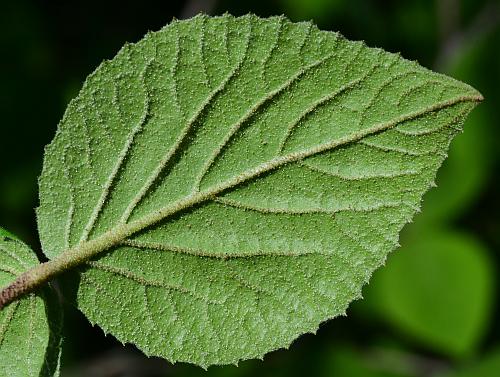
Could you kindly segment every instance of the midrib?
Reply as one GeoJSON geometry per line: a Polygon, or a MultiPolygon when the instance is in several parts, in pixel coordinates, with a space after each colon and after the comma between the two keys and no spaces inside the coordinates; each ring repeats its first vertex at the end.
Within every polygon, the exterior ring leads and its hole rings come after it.
{"type": "Polygon", "coordinates": [[[118,246],[129,237],[182,211],[212,199],[224,192],[261,175],[286,165],[341,146],[359,141],[368,136],[388,130],[406,121],[415,119],[429,113],[463,102],[473,102],[482,100],[481,96],[475,95],[457,97],[398,117],[390,121],[379,123],[365,130],[360,131],[328,143],[304,150],[273,158],[273,159],[224,182],[202,191],[193,193],[179,200],[156,211],[151,212],[136,220],[128,223],[116,226],[107,232],[91,240],[82,242],[76,246],[65,251],[53,260],[65,259],[71,267],[79,265],[101,253],[113,247],[118,246]],[[67,260],[70,255],[73,260],[67,260]]]}
{"type": "Polygon", "coordinates": [[[2,290],[0,305],[1,309],[22,295],[32,291],[60,274],[79,266],[84,265],[87,261],[108,250],[121,244],[134,234],[151,226],[181,211],[214,198],[218,195],[245,182],[290,163],[330,150],[340,146],[359,141],[366,137],[391,129],[401,123],[462,102],[475,102],[483,100],[480,94],[470,95],[457,97],[396,118],[390,121],[379,123],[365,130],[360,131],[334,141],[304,150],[277,157],[227,181],[203,191],[194,193],[171,204],[129,223],[118,225],[96,238],[86,241],[82,241],[74,247],[65,250],[52,260],[38,265],[18,276],[16,280],[2,290]]]}

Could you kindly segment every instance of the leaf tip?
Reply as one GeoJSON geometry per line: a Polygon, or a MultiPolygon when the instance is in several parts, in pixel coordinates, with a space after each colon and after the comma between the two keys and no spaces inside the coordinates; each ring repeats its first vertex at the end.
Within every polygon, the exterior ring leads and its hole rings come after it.
{"type": "Polygon", "coordinates": [[[484,100],[484,96],[478,91],[476,89],[476,94],[474,98],[474,101],[478,103],[482,102],[484,100]]]}
{"type": "Polygon", "coordinates": [[[476,89],[472,87],[473,86],[466,85],[469,86],[470,92],[466,95],[464,99],[471,102],[474,102],[475,104],[476,105],[484,101],[484,96],[476,89]]]}

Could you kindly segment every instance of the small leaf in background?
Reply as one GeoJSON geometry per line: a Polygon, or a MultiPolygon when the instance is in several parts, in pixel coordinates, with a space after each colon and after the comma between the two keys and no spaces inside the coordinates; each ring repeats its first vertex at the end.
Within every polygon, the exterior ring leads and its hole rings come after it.
{"type": "Polygon", "coordinates": [[[88,78],[78,96],[69,105],[54,140],[46,150],[40,185],[39,230],[44,252],[53,260],[72,247],[71,256],[86,248],[94,257],[81,271],[76,303],[88,319],[123,342],[132,342],[149,355],[163,356],[171,361],[187,361],[203,366],[237,363],[240,359],[260,358],[269,351],[287,346],[302,333],[315,332],[321,322],[344,313],[349,303],[360,296],[361,287],[397,244],[399,230],[412,218],[444,158],[451,138],[460,130],[464,119],[482,97],[474,88],[377,48],[346,40],[337,33],[320,31],[310,23],[291,23],[283,17],[197,17],[175,22],[133,45],[127,44],[112,61],[106,61],[88,78]]]}
{"type": "Polygon", "coordinates": [[[404,247],[389,259],[387,266],[376,273],[366,290],[365,296],[369,306],[385,320],[404,333],[430,349],[451,356],[466,356],[473,352],[487,329],[493,297],[494,277],[487,251],[473,238],[469,236],[441,231],[432,233],[428,232],[406,240],[404,247]]]}
{"type": "MultiPolygon", "coordinates": [[[[0,377],[24,377],[29,376],[50,377],[58,373],[61,336],[60,332],[61,322],[58,300],[51,287],[46,287],[39,293],[32,293],[8,305],[0,311],[0,377]]],[[[38,260],[30,248],[6,231],[0,227],[0,287],[4,287],[13,281],[21,273],[38,264],[38,260]]]]}

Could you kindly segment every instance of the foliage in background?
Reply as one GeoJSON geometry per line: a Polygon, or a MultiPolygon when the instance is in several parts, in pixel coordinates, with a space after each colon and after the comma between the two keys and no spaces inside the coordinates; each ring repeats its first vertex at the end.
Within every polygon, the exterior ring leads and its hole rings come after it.
{"type": "MultiPolygon", "coordinates": [[[[60,307],[57,296],[52,287],[48,285],[37,293],[31,293],[0,311],[0,363],[2,367],[0,371],[1,376],[23,377],[28,376],[51,377],[58,373],[61,348],[61,332],[62,320],[60,307]]],[[[4,287],[14,278],[30,268],[38,264],[36,256],[28,246],[4,229],[0,227],[0,286],[4,287]]]]}

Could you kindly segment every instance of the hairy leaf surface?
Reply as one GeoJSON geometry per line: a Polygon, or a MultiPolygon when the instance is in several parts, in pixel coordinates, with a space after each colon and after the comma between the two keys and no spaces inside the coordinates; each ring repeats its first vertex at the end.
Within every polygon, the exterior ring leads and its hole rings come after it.
{"type": "MultiPolygon", "coordinates": [[[[45,287],[41,293],[30,294],[0,310],[0,377],[18,377],[32,376],[49,377],[58,372],[60,341],[60,318],[56,318],[58,310],[58,303],[50,287],[45,287]],[[47,310],[44,299],[48,301],[50,306],[47,310]]],[[[0,287],[6,286],[14,280],[21,273],[38,264],[38,260],[31,249],[8,232],[0,227],[0,287]]]]}
{"type": "Polygon", "coordinates": [[[450,141],[481,96],[473,88],[390,53],[347,40],[335,33],[320,31],[310,23],[292,23],[279,16],[270,19],[199,16],[187,21],[175,21],[133,45],[126,44],[113,60],[104,62],[88,79],[77,98],[70,103],[53,141],[47,149],[41,178],[38,223],[44,251],[50,258],[59,258],[66,249],[91,251],[95,256],[81,271],[77,304],[90,320],[123,341],[132,342],[148,354],[202,365],[236,363],[242,359],[261,357],[270,350],[288,346],[300,334],[316,331],[320,322],[344,313],[349,303],[360,296],[361,287],[397,244],[399,229],[412,218],[444,157],[450,141]]]}

